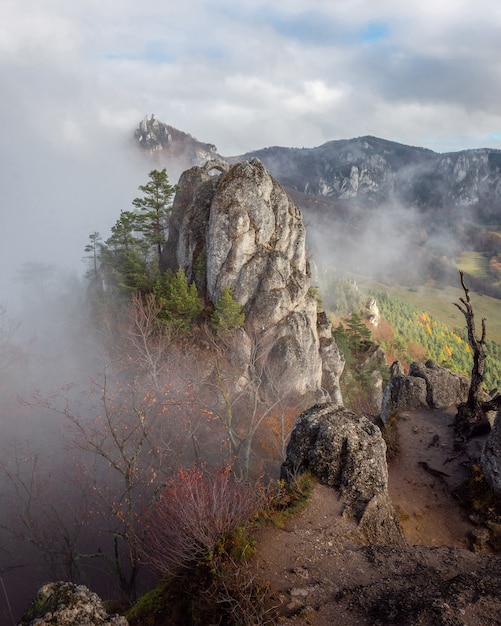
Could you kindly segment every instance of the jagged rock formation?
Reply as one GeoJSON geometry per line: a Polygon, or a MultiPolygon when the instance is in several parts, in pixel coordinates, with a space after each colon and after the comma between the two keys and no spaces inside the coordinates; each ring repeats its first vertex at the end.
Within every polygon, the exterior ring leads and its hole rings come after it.
{"type": "Polygon", "coordinates": [[[411,363],[408,375],[403,374],[402,366],[397,362],[392,365],[392,377],[384,391],[381,412],[381,418],[384,424],[392,416],[400,411],[424,408],[436,409],[449,407],[466,401],[470,383],[466,376],[455,374],[442,367],[432,360],[428,360],[424,365],[416,362],[411,363]]]}
{"type": "Polygon", "coordinates": [[[483,472],[487,482],[495,494],[501,498],[501,412],[499,410],[495,419],[490,433],[485,444],[480,461],[483,472]]]}
{"type": "Polygon", "coordinates": [[[128,621],[122,616],[109,616],[100,598],[83,585],[77,585],[67,582],[55,582],[44,585],[39,591],[37,596],[29,605],[17,626],[128,626],[128,621]]]}
{"type": "Polygon", "coordinates": [[[252,351],[252,346],[259,346],[261,363],[265,361],[267,370],[302,394],[325,388],[333,401],[342,404],[338,380],[345,362],[331,335],[330,324],[325,316],[317,321],[317,301],[310,282],[311,273],[305,246],[305,231],[300,212],[279,184],[258,160],[228,166],[224,162],[210,161],[203,167],[193,167],[181,176],[174,202],[168,241],[164,252],[163,265],[174,270],[181,266],[189,280],[196,281],[199,292],[209,303],[216,304],[225,288],[229,286],[246,314],[245,329],[238,337],[238,345],[235,349],[241,363],[243,351],[252,351]]]}
{"type": "Polygon", "coordinates": [[[175,162],[180,166],[184,168],[190,167],[195,164],[201,165],[210,159],[218,158],[216,146],[208,143],[199,142],[190,135],[159,121],[153,113],[150,117],[146,116],[139,124],[135,131],[135,139],[141,149],[151,153],[163,153],[167,162],[175,162]]]}
{"type": "Polygon", "coordinates": [[[390,501],[388,491],[388,473],[386,461],[386,445],[379,429],[366,417],[357,415],[344,408],[327,403],[323,405],[317,405],[303,412],[296,421],[287,449],[287,457],[282,466],[281,478],[289,481],[299,474],[308,470],[323,483],[337,489],[346,508],[345,513],[357,519],[359,532],[372,544],[391,544],[401,546],[406,544],[397,518],[390,501]]]}

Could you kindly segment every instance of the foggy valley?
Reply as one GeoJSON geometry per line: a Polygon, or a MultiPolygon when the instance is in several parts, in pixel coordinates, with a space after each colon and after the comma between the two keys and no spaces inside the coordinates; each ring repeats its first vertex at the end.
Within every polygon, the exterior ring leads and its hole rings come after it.
{"type": "MultiPolygon", "coordinates": [[[[273,339],[274,315],[284,316],[282,301],[269,304],[283,286],[269,279],[266,306],[272,307],[257,314],[241,275],[231,289],[246,314],[246,334],[239,334],[243,320],[230,327],[229,336],[213,330],[226,279],[213,278],[210,271],[199,281],[194,311],[164,308],[176,285],[189,300],[188,284],[221,255],[221,247],[204,238],[218,228],[201,222],[204,209],[183,225],[184,212],[202,207],[224,177],[228,164],[203,170],[208,145],[212,158],[220,157],[209,143],[200,154],[189,143],[182,160],[167,145],[158,150],[140,151],[131,133],[90,127],[76,144],[50,145],[35,136],[28,152],[15,145],[3,174],[8,180],[4,204],[9,208],[8,228],[2,229],[2,306],[0,310],[1,436],[1,624],[14,624],[41,585],[49,580],[69,580],[87,584],[104,598],[130,601],[147,591],[158,577],[155,568],[148,567],[148,521],[152,504],[165,484],[179,479],[179,469],[196,465],[217,476],[231,466],[237,477],[277,479],[294,419],[318,399],[318,387],[325,387],[325,359],[323,367],[310,355],[298,365],[291,360],[300,347],[289,346],[290,329],[273,339]],[[149,194],[137,190],[165,166],[172,186],[187,167],[197,166],[177,199],[165,236],[180,232],[177,255],[185,249],[186,259],[180,264],[190,280],[183,286],[173,272],[164,285],[155,265],[155,238],[143,249],[143,265],[149,267],[146,287],[132,270],[120,276],[112,254],[127,248],[111,242],[134,200],[149,194]],[[322,385],[309,381],[305,363],[324,376],[322,385]],[[93,252],[98,251],[99,265],[94,265],[93,252]],[[161,325],[156,318],[170,311],[161,325]]],[[[297,216],[282,190],[259,164],[252,173],[285,210],[282,239],[274,234],[266,245],[280,250],[279,257],[291,240],[290,266],[285,262],[276,275],[291,272],[284,292],[307,311],[316,310],[315,284],[324,274],[373,279],[389,285],[445,287],[457,279],[457,254],[478,244],[486,228],[476,226],[464,207],[456,209],[453,225],[394,198],[366,206],[360,197],[348,201],[285,188],[303,211],[297,216]]],[[[329,373],[336,386],[345,361],[333,343],[336,361],[329,373]]],[[[240,255],[220,265],[231,277],[240,255]]],[[[229,201],[241,194],[245,203],[245,183],[238,183],[229,201]]],[[[269,218],[256,228],[256,241],[269,228],[269,218]]],[[[498,295],[495,279],[481,283],[498,295]]],[[[129,233],[137,246],[137,223],[129,233]]],[[[293,320],[298,337],[304,321],[293,320]]]]}

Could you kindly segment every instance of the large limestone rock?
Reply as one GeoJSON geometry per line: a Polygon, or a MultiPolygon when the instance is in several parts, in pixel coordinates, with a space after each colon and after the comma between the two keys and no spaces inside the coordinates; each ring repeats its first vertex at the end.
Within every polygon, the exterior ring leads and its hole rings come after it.
{"type": "Polygon", "coordinates": [[[459,404],[467,400],[470,381],[466,376],[453,373],[432,360],[428,360],[425,364],[414,362],[410,364],[408,376],[404,374],[400,363],[396,362],[391,366],[392,376],[384,391],[381,409],[381,418],[384,424],[392,415],[396,415],[399,411],[412,410],[423,408],[428,409],[442,409],[459,404]]]}
{"type": "Polygon", "coordinates": [[[326,389],[333,401],[342,404],[338,380],[345,362],[332,337],[330,323],[324,318],[317,327],[317,299],[311,284],[311,274],[305,246],[305,231],[300,211],[278,183],[258,160],[231,165],[216,161],[209,162],[203,167],[194,167],[181,175],[173,207],[172,221],[163,260],[164,267],[182,268],[189,279],[196,282],[199,292],[209,303],[216,304],[225,288],[230,287],[236,299],[244,309],[246,316],[245,329],[248,339],[238,336],[239,346],[250,344],[259,346],[261,366],[265,362],[263,369],[301,394],[326,389]]]}
{"type": "Polygon", "coordinates": [[[420,363],[416,362],[411,363],[409,370],[409,376],[414,377],[423,378],[426,383],[428,407],[436,409],[445,408],[461,403],[467,400],[470,383],[470,380],[466,376],[452,373],[451,371],[441,366],[435,361],[430,359],[424,365],[420,363]]]}
{"type": "Polygon", "coordinates": [[[501,497],[501,411],[498,411],[497,415],[484,447],[481,457],[481,467],[487,482],[493,491],[497,496],[501,497]]]}
{"type": "Polygon", "coordinates": [[[29,605],[20,621],[18,626],[128,626],[128,621],[122,616],[109,616],[100,598],[83,585],[78,585],[67,582],[53,582],[45,585],[40,589],[37,596],[29,605]]]}
{"type": "Polygon", "coordinates": [[[337,489],[346,508],[345,514],[353,516],[358,521],[358,529],[370,543],[405,545],[403,535],[388,494],[388,473],[386,461],[386,445],[379,429],[366,417],[357,415],[342,407],[328,403],[323,405],[317,405],[303,412],[296,421],[287,450],[287,457],[282,466],[282,478],[289,481],[302,472],[309,470],[323,483],[337,489]]]}

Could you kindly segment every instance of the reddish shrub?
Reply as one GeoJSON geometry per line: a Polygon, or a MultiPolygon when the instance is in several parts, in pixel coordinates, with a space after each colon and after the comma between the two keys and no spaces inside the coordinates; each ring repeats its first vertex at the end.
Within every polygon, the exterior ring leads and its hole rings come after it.
{"type": "Polygon", "coordinates": [[[191,566],[195,563],[210,556],[214,551],[219,540],[253,517],[265,503],[264,489],[262,483],[248,484],[236,480],[228,466],[212,474],[198,467],[179,469],[176,475],[167,482],[159,494],[148,516],[143,552],[147,562],[164,574],[172,573],[179,567],[191,566]]]}

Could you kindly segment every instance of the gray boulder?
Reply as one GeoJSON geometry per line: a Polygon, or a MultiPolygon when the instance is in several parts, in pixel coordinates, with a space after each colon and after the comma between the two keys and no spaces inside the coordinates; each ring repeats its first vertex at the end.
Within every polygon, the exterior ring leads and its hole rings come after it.
{"type": "Polygon", "coordinates": [[[442,409],[459,404],[467,400],[470,381],[466,376],[453,373],[432,360],[428,360],[425,364],[414,362],[410,364],[408,376],[404,374],[402,366],[398,361],[392,364],[391,369],[392,377],[384,390],[381,408],[381,418],[384,425],[392,415],[396,415],[399,411],[412,410],[423,408],[428,409],[442,409]]]}
{"type": "Polygon", "coordinates": [[[388,491],[388,473],[386,461],[386,445],[378,427],[365,417],[353,413],[344,408],[329,404],[317,405],[303,412],[296,421],[287,450],[287,455],[281,471],[281,478],[290,482],[299,474],[308,470],[323,483],[337,490],[346,508],[345,514],[353,517],[358,523],[358,529],[370,544],[405,545],[402,530],[390,501],[388,491]]]}
{"type": "Polygon", "coordinates": [[[410,410],[414,410],[422,408],[428,408],[426,382],[424,379],[398,374],[390,379],[384,390],[381,409],[381,420],[385,425],[391,416],[396,414],[400,411],[410,410]]]}
{"type": "Polygon", "coordinates": [[[497,415],[482,452],[480,461],[482,470],[487,482],[493,491],[497,496],[501,497],[501,411],[498,411],[497,415]]]}
{"type": "Polygon", "coordinates": [[[39,591],[37,596],[29,605],[17,626],[128,626],[128,621],[122,616],[109,616],[100,598],[86,587],[67,582],[52,582],[44,585],[39,591]]]}
{"type": "Polygon", "coordinates": [[[424,365],[420,363],[416,362],[411,363],[408,376],[422,378],[426,381],[427,397],[428,406],[435,409],[446,408],[466,401],[468,394],[470,383],[470,379],[463,375],[453,373],[449,370],[441,366],[435,361],[430,359],[424,365]]]}
{"type": "Polygon", "coordinates": [[[335,403],[342,404],[339,379],[344,366],[344,358],[337,348],[327,318],[321,320],[319,331],[316,294],[311,287],[311,273],[305,245],[305,231],[300,211],[259,160],[233,165],[212,161],[203,167],[194,167],[181,176],[174,202],[171,224],[162,264],[174,270],[181,267],[190,281],[195,281],[199,292],[208,302],[215,305],[225,288],[229,287],[247,315],[244,330],[250,339],[246,340],[240,336],[237,341],[259,347],[260,366],[276,379],[282,379],[289,388],[300,394],[315,393],[323,387],[335,403]]]}

